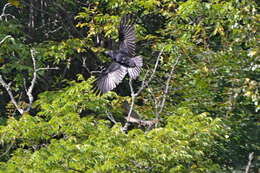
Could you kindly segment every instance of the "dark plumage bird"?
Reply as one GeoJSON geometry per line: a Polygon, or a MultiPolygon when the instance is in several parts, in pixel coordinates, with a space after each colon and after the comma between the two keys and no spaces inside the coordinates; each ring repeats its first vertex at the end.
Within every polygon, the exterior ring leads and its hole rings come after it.
{"type": "Polygon", "coordinates": [[[143,61],[141,56],[135,56],[135,51],[136,47],[135,40],[136,39],[135,34],[134,23],[131,15],[125,15],[121,20],[120,25],[118,30],[119,34],[119,48],[118,50],[114,50],[106,51],[105,54],[109,56],[113,61],[108,67],[95,82],[95,88],[98,92],[103,94],[109,91],[114,89],[120,83],[121,83],[125,76],[128,74],[130,78],[135,79],[138,77],[141,71],[141,68],[143,64],[143,61]]]}

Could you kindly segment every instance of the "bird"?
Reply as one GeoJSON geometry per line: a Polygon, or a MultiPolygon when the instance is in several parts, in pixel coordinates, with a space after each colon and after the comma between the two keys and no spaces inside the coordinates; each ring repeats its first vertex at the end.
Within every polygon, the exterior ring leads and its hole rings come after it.
{"type": "Polygon", "coordinates": [[[111,64],[104,70],[94,83],[94,87],[96,92],[100,94],[103,94],[116,88],[122,81],[125,77],[128,74],[131,79],[136,79],[139,75],[141,71],[143,64],[143,59],[141,55],[136,56],[136,42],[135,44],[136,38],[134,24],[133,17],[130,13],[121,18],[120,24],[118,28],[119,38],[119,47],[117,50],[113,50],[105,51],[105,54],[111,58],[112,60],[111,64]]]}

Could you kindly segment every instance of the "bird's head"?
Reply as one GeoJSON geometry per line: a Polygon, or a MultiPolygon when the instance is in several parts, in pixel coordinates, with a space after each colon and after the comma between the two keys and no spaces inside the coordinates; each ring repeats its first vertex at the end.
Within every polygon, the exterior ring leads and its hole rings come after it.
{"type": "Polygon", "coordinates": [[[112,57],[113,57],[113,51],[109,50],[111,51],[105,51],[105,55],[112,57]]]}

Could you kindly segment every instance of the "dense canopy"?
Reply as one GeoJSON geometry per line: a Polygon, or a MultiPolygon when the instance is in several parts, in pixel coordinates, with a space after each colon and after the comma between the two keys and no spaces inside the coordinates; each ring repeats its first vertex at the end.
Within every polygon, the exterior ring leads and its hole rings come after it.
{"type": "Polygon", "coordinates": [[[91,172],[145,172],[150,173],[167,172],[211,172],[259,172],[260,130],[259,126],[260,114],[260,67],[259,44],[259,2],[251,0],[89,0],[0,0],[0,172],[31,172],[35,173],[50,172],[91,172]],[[104,52],[126,49],[129,56],[142,58],[142,68],[127,75],[126,67],[121,65],[119,79],[106,78],[99,86],[103,95],[96,95],[93,89],[95,82],[102,78],[105,68],[109,71],[119,65],[104,52]]]}

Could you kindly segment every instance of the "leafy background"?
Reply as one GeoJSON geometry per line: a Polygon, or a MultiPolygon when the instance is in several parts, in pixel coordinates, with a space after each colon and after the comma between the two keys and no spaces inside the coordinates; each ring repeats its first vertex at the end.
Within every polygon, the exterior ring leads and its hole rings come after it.
{"type": "Polygon", "coordinates": [[[5,8],[0,19],[0,40],[9,35],[12,37],[0,44],[0,73],[7,82],[11,82],[11,89],[21,109],[29,106],[25,88],[29,86],[33,72],[33,66],[30,49],[36,49],[35,59],[39,68],[50,66],[60,67],[58,70],[39,71],[33,94],[35,100],[29,112],[22,115],[17,111],[4,87],[0,86],[0,172],[204,172],[246,172],[250,153],[254,153],[249,172],[259,172],[260,131],[259,126],[260,97],[259,14],[259,2],[251,0],[207,0],[94,0],[87,1],[75,0],[29,0],[2,0],[0,4],[1,10],[5,8]],[[147,71],[151,73],[159,53],[163,50],[154,78],[136,99],[134,108],[142,120],[151,120],[157,117],[156,101],[160,101],[164,96],[165,83],[174,63],[179,59],[169,84],[169,91],[166,96],[165,106],[160,115],[160,122],[153,128],[134,126],[126,133],[122,132],[127,112],[122,105],[126,101],[131,102],[130,91],[127,78],[115,91],[97,97],[91,90],[95,77],[92,72],[101,70],[110,60],[102,54],[105,50],[116,48],[118,39],[117,27],[122,16],[129,13],[134,14],[136,18],[137,52],[144,57],[145,66],[139,79],[134,82],[134,90],[138,90],[147,71]],[[112,115],[117,123],[108,119],[112,115]]]}

